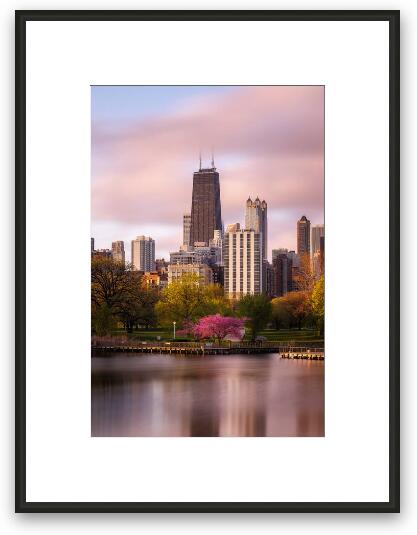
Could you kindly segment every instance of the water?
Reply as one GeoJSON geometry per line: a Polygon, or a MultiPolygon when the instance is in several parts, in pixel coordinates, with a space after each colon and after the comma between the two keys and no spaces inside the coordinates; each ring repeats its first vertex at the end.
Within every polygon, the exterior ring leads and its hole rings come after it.
{"type": "Polygon", "coordinates": [[[324,366],[322,361],[294,360],[282,359],[275,354],[253,355],[174,357],[166,355],[131,355],[111,353],[92,357],[92,436],[134,436],[157,437],[192,436],[208,437],[217,436],[233,437],[264,436],[324,436],[324,366]]]}

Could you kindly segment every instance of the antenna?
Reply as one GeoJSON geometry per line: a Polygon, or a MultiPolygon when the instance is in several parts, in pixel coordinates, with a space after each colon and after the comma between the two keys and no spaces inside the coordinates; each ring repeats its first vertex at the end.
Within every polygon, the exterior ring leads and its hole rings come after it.
{"type": "Polygon", "coordinates": [[[202,159],[201,152],[200,150],[199,159],[199,165],[200,163],[199,168],[200,172],[202,168],[202,159]]]}
{"type": "Polygon", "coordinates": [[[214,156],[214,152],[212,148],[212,159],[211,164],[213,169],[215,169],[214,156]]]}

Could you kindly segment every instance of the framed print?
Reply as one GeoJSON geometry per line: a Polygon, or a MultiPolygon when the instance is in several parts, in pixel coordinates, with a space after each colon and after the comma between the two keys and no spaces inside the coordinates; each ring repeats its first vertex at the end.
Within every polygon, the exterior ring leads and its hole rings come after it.
{"type": "Polygon", "coordinates": [[[16,512],[399,512],[399,11],[17,11],[16,20],[16,512]]]}

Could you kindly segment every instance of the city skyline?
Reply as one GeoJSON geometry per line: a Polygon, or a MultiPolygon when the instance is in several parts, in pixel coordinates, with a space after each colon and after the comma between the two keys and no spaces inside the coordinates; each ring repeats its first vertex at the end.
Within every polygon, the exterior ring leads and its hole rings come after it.
{"type": "MultiPolygon", "coordinates": [[[[183,239],[183,214],[191,212],[193,173],[197,171],[199,151],[203,152],[203,167],[209,166],[213,138],[216,166],[220,174],[222,214],[224,226],[238,221],[244,226],[244,203],[248,197],[265,199],[268,204],[268,260],[273,248],[297,249],[294,225],[302,213],[307,213],[313,225],[323,223],[323,93],[320,87],[238,87],[160,88],[155,97],[154,88],[126,88],[92,87],[92,234],[97,249],[108,248],[113,241],[123,240],[127,245],[138,235],[147,235],[155,240],[157,258],[169,258],[169,253],[177,250],[183,239]],[[105,103],[112,101],[112,113],[106,111],[105,103]]],[[[130,261],[129,250],[126,246],[126,260],[130,261]]]]}

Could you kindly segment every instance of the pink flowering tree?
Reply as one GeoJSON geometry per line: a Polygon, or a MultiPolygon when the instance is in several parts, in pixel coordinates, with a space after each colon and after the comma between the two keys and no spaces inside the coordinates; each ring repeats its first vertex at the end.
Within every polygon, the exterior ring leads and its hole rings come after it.
{"type": "Polygon", "coordinates": [[[244,319],[240,318],[222,316],[218,314],[203,317],[196,323],[193,329],[193,333],[197,338],[206,339],[216,339],[219,343],[228,336],[239,339],[241,339],[244,333],[244,319]]]}

